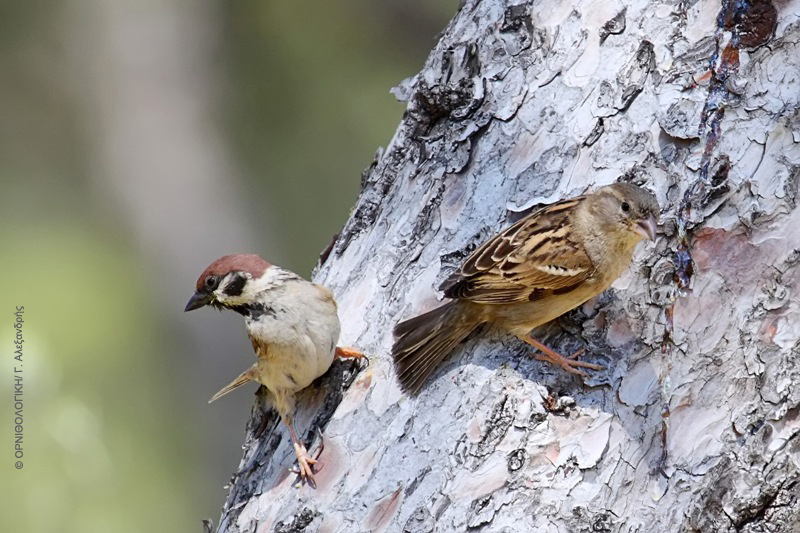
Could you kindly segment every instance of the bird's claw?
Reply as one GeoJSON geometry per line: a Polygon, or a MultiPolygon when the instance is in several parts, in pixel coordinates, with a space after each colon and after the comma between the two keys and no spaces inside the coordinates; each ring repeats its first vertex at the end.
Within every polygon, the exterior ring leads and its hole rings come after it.
{"type": "Polygon", "coordinates": [[[567,359],[574,360],[575,360],[579,357],[585,353],[585,349],[581,348],[572,353],[571,355],[567,356],[567,359]]]}
{"type": "Polygon", "coordinates": [[[370,362],[369,357],[353,348],[341,347],[336,347],[335,352],[335,356],[341,359],[352,359],[359,362],[364,359],[369,367],[370,362]]]}
{"type": "Polygon", "coordinates": [[[298,466],[290,468],[289,471],[299,476],[298,488],[302,482],[306,482],[315,489],[316,485],[314,474],[316,473],[314,466],[318,465],[317,471],[321,470],[323,465],[318,461],[324,449],[324,442],[321,430],[317,428],[320,440],[320,444],[318,450],[313,458],[309,455],[307,450],[304,445],[299,442],[293,442],[293,445],[297,459],[298,466]]]}
{"type": "Polygon", "coordinates": [[[533,357],[537,360],[551,363],[559,366],[567,372],[573,374],[578,375],[584,378],[588,377],[587,373],[580,369],[585,368],[593,370],[601,370],[604,366],[597,364],[581,361],[577,359],[584,353],[585,349],[580,349],[566,357],[551,349],[532,338],[529,337],[524,340],[536,348],[542,353],[533,357]]]}
{"type": "Polygon", "coordinates": [[[599,370],[604,367],[598,364],[577,360],[584,350],[578,350],[578,351],[566,357],[556,353],[553,354],[545,353],[535,356],[536,360],[547,362],[558,365],[567,372],[573,374],[586,378],[588,374],[580,368],[585,368],[593,370],[599,370]]]}
{"type": "Polygon", "coordinates": [[[289,470],[300,477],[300,483],[305,482],[315,488],[316,486],[313,467],[318,463],[319,454],[317,454],[317,458],[312,458],[304,446],[298,442],[293,444],[297,460],[297,467],[289,470]]]}

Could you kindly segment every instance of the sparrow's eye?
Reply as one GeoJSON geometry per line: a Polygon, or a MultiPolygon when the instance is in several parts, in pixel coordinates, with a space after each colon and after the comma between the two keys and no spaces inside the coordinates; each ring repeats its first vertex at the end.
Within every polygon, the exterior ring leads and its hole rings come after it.
{"type": "Polygon", "coordinates": [[[214,291],[218,287],[220,279],[216,276],[210,275],[205,278],[204,284],[207,290],[214,291]]]}
{"type": "Polygon", "coordinates": [[[622,211],[625,213],[631,212],[630,211],[631,207],[629,203],[627,202],[622,202],[621,207],[622,211]]]}

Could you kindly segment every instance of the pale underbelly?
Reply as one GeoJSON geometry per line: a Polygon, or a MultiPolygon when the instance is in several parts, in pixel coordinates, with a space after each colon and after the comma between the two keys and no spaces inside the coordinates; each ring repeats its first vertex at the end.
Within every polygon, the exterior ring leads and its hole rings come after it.
{"type": "Polygon", "coordinates": [[[259,359],[258,366],[259,381],[268,389],[273,392],[296,392],[308,386],[316,379],[327,371],[333,360],[333,352],[327,354],[309,353],[302,353],[296,350],[290,353],[282,353],[275,349],[270,355],[259,359]]]}
{"type": "Polygon", "coordinates": [[[494,310],[492,322],[497,326],[518,336],[527,336],[531,330],[548,322],[581,305],[607,288],[596,285],[590,285],[578,289],[568,298],[563,295],[551,295],[536,301],[500,306],[494,310]]]}

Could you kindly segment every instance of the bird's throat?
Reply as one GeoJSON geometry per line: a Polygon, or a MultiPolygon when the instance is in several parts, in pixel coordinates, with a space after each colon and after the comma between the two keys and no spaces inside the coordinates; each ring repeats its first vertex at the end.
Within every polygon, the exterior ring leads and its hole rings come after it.
{"type": "Polygon", "coordinates": [[[275,309],[262,302],[257,303],[241,304],[242,305],[231,306],[230,309],[240,314],[250,320],[257,320],[266,315],[273,317],[276,317],[277,314],[275,309]]]}

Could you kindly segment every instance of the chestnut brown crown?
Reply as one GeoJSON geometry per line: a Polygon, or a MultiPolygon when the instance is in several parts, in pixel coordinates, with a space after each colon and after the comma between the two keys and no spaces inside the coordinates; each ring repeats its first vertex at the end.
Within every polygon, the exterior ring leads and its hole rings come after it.
{"type": "Polygon", "coordinates": [[[273,265],[256,254],[232,254],[221,257],[210,264],[199,277],[196,283],[196,291],[185,307],[185,311],[190,311],[215,302],[215,293],[224,279],[229,278],[231,274],[239,273],[246,274],[246,276],[229,280],[224,289],[233,296],[232,291],[241,291],[248,278],[253,279],[259,278],[273,265]]]}
{"type": "Polygon", "coordinates": [[[203,272],[199,277],[196,283],[196,290],[201,290],[207,277],[214,276],[223,277],[233,271],[249,272],[253,278],[259,278],[272,264],[255,254],[231,254],[222,257],[212,262],[203,272]]]}

